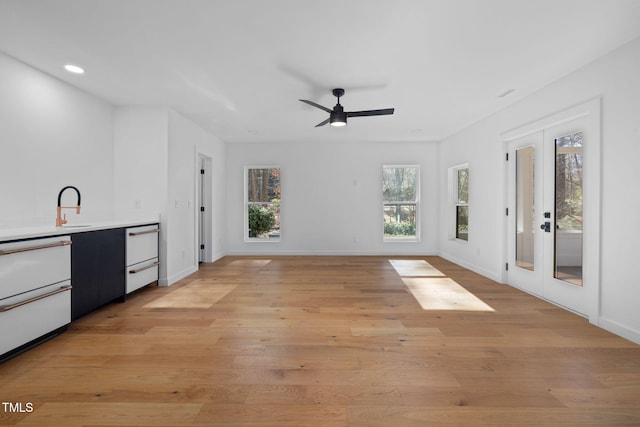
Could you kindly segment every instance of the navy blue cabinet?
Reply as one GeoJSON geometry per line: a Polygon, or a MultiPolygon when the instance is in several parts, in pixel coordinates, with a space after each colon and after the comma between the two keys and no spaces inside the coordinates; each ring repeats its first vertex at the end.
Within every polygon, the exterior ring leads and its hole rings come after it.
{"type": "Polygon", "coordinates": [[[125,228],[110,229],[76,233],[72,234],[71,267],[72,288],[71,303],[71,316],[72,320],[79,318],[110,302],[117,300],[123,301],[125,294],[125,228]]]}

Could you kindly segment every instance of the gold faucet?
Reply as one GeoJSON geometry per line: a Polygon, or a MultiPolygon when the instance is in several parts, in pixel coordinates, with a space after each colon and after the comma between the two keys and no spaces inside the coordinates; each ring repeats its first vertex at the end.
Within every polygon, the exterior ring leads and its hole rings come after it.
{"type": "Polygon", "coordinates": [[[80,213],[81,203],[81,196],[79,191],[76,187],[72,186],[65,186],[59,193],[57,203],[57,208],[56,227],[60,227],[67,222],[65,213],[62,217],[62,208],[75,208],[78,215],[80,213]],[[76,191],[77,197],[77,206],[61,206],[61,201],[63,192],[68,189],[72,189],[76,191]]]}

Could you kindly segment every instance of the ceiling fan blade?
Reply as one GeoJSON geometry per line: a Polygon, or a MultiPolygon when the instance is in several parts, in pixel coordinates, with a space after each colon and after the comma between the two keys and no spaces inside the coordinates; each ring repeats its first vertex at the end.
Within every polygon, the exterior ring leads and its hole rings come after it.
{"type": "Polygon", "coordinates": [[[390,115],[394,113],[394,108],[389,108],[385,109],[371,110],[351,112],[347,112],[347,117],[373,116],[382,115],[390,115]]]}
{"type": "Polygon", "coordinates": [[[307,100],[300,99],[298,100],[307,104],[323,110],[331,114],[332,110],[328,108],[311,101],[307,100]]]}
{"type": "Polygon", "coordinates": [[[330,119],[329,118],[320,123],[315,126],[316,127],[324,126],[325,125],[329,123],[330,119]]]}

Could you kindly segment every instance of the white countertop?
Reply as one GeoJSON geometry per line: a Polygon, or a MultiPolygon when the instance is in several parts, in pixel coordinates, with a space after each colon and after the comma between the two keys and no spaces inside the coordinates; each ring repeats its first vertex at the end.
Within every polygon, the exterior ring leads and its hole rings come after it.
{"type": "Polygon", "coordinates": [[[145,219],[98,221],[87,224],[68,224],[62,227],[48,226],[40,226],[0,229],[0,242],[6,241],[32,238],[61,235],[66,235],[76,233],[116,228],[130,227],[148,224],[159,223],[159,219],[150,218],[145,219]]]}

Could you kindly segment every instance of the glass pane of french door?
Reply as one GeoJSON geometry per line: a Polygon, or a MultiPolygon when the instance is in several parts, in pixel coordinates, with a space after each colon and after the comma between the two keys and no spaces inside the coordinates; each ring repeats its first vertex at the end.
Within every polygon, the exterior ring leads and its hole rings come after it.
{"type": "Polygon", "coordinates": [[[577,285],[582,286],[583,220],[583,135],[581,131],[555,138],[555,223],[554,244],[555,249],[554,266],[554,278],[577,285]]]}
{"type": "Polygon", "coordinates": [[[531,271],[535,270],[534,254],[535,236],[534,170],[535,146],[528,146],[520,148],[515,151],[516,157],[516,225],[515,260],[517,266],[531,271]]]}

